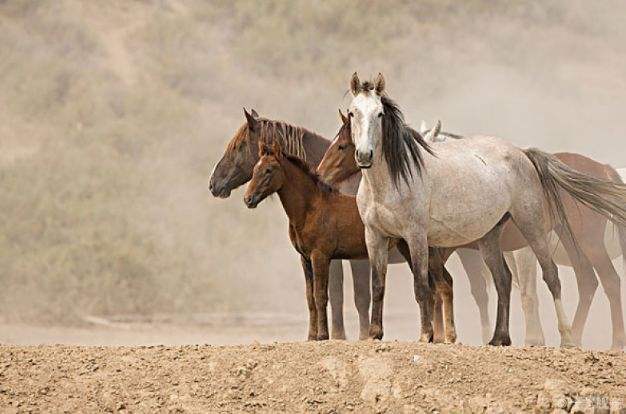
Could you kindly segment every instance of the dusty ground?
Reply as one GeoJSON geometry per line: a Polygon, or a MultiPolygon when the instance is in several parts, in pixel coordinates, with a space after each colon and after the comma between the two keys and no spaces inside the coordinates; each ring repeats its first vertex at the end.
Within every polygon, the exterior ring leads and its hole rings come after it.
{"type": "Polygon", "coordinates": [[[152,347],[0,346],[0,412],[74,412],[78,411],[201,412],[379,412],[462,411],[471,412],[552,411],[559,407],[575,412],[590,408],[591,404],[617,409],[626,399],[626,360],[623,353],[551,348],[498,348],[455,345],[422,345],[404,342],[355,342],[331,341],[322,343],[284,343],[237,346],[156,346],[152,347]]]}

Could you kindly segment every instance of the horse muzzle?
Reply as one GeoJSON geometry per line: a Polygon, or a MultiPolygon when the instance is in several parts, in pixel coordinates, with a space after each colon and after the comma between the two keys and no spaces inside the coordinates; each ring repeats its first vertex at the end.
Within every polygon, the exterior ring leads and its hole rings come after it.
{"type": "Polygon", "coordinates": [[[248,208],[252,209],[257,207],[257,206],[261,200],[259,199],[261,198],[256,195],[249,195],[244,197],[244,202],[248,208]]]}
{"type": "Polygon", "coordinates": [[[224,199],[229,197],[231,193],[231,190],[225,187],[216,185],[212,182],[214,181],[212,179],[209,183],[209,190],[211,194],[215,197],[220,198],[224,198],[224,199]]]}
{"type": "Polygon", "coordinates": [[[372,150],[364,151],[358,151],[358,149],[355,153],[355,160],[358,167],[362,169],[367,169],[371,167],[372,166],[373,152],[372,150]]]}

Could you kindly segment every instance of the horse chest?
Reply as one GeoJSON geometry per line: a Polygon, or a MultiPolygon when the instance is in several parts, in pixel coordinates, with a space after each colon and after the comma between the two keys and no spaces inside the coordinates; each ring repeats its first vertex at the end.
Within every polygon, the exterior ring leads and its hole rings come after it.
{"type": "Polygon", "coordinates": [[[306,227],[302,228],[298,228],[290,223],[289,229],[289,233],[292,244],[297,251],[302,255],[309,257],[311,253],[317,246],[317,242],[316,238],[308,232],[306,227]]]}

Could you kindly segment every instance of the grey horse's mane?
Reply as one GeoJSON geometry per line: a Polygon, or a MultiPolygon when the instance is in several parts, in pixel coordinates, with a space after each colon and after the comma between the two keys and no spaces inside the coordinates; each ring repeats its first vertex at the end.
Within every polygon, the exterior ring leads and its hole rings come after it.
{"type": "Polygon", "coordinates": [[[382,143],[383,154],[387,162],[390,175],[397,188],[401,177],[407,184],[413,177],[413,173],[411,167],[411,159],[417,170],[418,175],[421,175],[421,169],[423,165],[423,161],[420,147],[429,153],[433,154],[432,150],[420,133],[406,125],[403,114],[396,103],[385,95],[380,97],[383,107],[382,128],[383,132],[382,143]]]}

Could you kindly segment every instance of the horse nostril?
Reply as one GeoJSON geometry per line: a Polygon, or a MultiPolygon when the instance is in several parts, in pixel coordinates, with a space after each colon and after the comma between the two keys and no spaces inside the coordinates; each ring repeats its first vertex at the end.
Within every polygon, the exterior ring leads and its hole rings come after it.
{"type": "Polygon", "coordinates": [[[370,150],[369,153],[369,159],[372,159],[373,157],[373,150],[370,150]]]}

